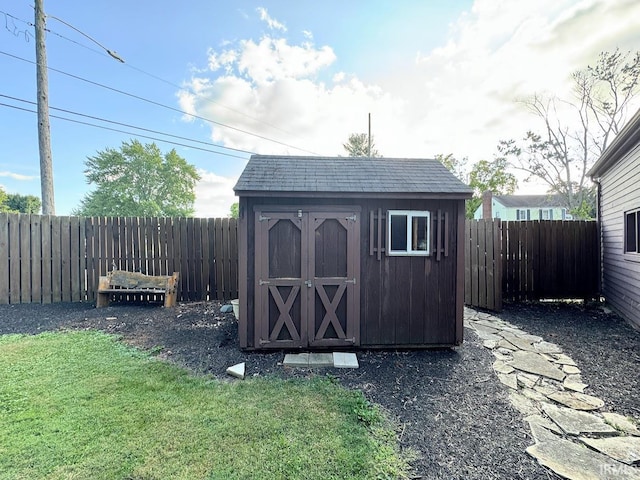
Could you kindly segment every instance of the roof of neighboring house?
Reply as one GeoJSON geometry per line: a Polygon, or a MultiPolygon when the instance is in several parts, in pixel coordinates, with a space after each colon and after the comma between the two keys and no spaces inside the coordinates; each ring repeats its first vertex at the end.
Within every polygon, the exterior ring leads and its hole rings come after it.
{"type": "Polygon", "coordinates": [[[589,171],[587,175],[594,179],[602,175],[630,150],[636,145],[640,143],[640,108],[609,145],[589,171]]]}
{"type": "Polygon", "coordinates": [[[286,192],[299,194],[305,192],[321,193],[368,194],[413,194],[417,195],[436,194],[459,198],[470,198],[473,190],[464,184],[437,160],[397,158],[282,156],[268,155],[253,155],[241,175],[234,189],[238,194],[249,192],[286,192]]]}
{"type": "Polygon", "coordinates": [[[551,208],[556,207],[561,208],[565,205],[561,196],[557,195],[495,195],[493,198],[499,201],[504,206],[508,208],[551,208]]]}

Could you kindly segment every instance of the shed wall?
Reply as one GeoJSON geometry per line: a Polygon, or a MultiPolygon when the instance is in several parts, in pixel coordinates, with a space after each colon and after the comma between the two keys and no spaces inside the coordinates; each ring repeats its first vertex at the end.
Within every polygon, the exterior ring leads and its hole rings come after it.
{"type": "Polygon", "coordinates": [[[600,180],[601,189],[600,204],[601,226],[602,232],[603,280],[602,291],[606,300],[615,310],[632,323],[640,328],[640,255],[624,254],[624,215],[626,211],[640,208],[640,146],[636,146],[602,176],[600,180]]]}
{"type": "Polygon", "coordinates": [[[245,237],[240,245],[240,256],[245,258],[241,266],[240,305],[247,305],[246,316],[241,313],[240,328],[240,340],[242,348],[253,348],[255,270],[253,259],[258,245],[254,245],[255,231],[255,206],[276,205],[290,205],[299,208],[312,205],[357,206],[361,207],[360,258],[361,273],[360,282],[360,344],[364,347],[414,347],[458,344],[462,341],[463,285],[463,262],[457,260],[462,253],[458,235],[463,235],[463,228],[459,229],[460,224],[464,225],[464,200],[409,200],[365,199],[287,198],[240,197],[241,226],[245,237]],[[379,208],[384,214],[388,210],[428,210],[432,212],[440,211],[447,216],[447,253],[440,256],[439,261],[434,253],[427,257],[381,256],[379,261],[377,254],[371,255],[370,242],[370,217],[372,211],[377,213],[379,208]]]}

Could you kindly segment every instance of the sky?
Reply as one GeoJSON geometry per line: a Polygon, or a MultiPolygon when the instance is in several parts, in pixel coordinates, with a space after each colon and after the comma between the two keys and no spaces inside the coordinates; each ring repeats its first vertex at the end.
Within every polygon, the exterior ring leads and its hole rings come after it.
{"type": "MultiPolygon", "coordinates": [[[[84,174],[86,159],[135,138],[145,143],[155,142],[164,153],[172,149],[197,168],[202,178],[196,188],[195,215],[203,217],[226,216],[235,200],[232,188],[251,154],[346,155],[343,145],[351,133],[367,133],[369,116],[377,150],[385,157],[433,158],[437,154],[449,154],[475,162],[494,158],[499,140],[522,137],[527,130],[539,128],[538,120],[519,101],[537,93],[567,97],[571,94],[570,74],[595,62],[600,51],[640,51],[640,3],[636,0],[453,0],[283,1],[130,0],[44,1],[47,16],[47,53],[55,206],[57,215],[69,215],[91,188],[84,174]],[[106,49],[117,53],[124,64],[107,55],[106,49]]],[[[35,47],[32,0],[0,0],[0,185],[8,192],[41,197],[36,113],[35,47]]],[[[520,182],[519,193],[544,193],[542,186],[520,182]]]]}

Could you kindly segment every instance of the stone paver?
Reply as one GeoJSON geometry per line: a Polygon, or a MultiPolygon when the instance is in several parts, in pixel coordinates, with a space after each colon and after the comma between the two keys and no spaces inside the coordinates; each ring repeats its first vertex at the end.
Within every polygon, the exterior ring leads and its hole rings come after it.
{"type": "Polygon", "coordinates": [[[331,367],[334,365],[333,356],[331,353],[309,353],[309,367],[313,368],[326,367],[331,367]]]}
{"type": "Polygon", "coordinates": [[[503,384],[512,389],[517,391],[518,390],[518,386],[517,379],[516,375],[512,373],[510,374],[497,373],[498,378],[503,384]]]}
{"type": "Polygon", "coordinates": [[[562,435],[562,431],[556,424],[540,414],[533,415],[527,416],[524,420],[530,424],[534,423],[554,432],[559,435],[562,435]]]}
{"type": "Polygon", "coordinates": [[[596,397],[577,392],[558,391],[547,395],[548,398],[576,410],[586,410],[584,411],[596,410],[600,408],[604,405],[604,401],[596,397]]]}
{"type": "Polygon", "coordinates": [[[535,346],[537,351],[540,353],[550,354],[561,353],[561,349],[558,345],[544,341],[535,344],[535,346]]]}
{"type": "Polygon", "coordinates": [[[539,423],[535,422],[529,422],[529,426],[531,430],[534,439],[536,443],[553,442],[562,438],[539,423]]]}
{"type": "Polygon", "coordinates": [[[640,462],[640,437],[622,437],[618,436],[616,437],[596,439],[591,438],[579,437],[582,442],[608,456],[626,464],[635,464],[640,462]]]}
{"type": "Polygon", "coordinates": [[[516,351],[512,353],[513,361],[511,364],[516,369],[554,379],[560,381],[564,380],[565,374],[553,364],[535,353],[526,351],[516,351]]]}
{"type": "Polygon", "coordinates": [[[226,373],[231,376],[241,379],[245,379],[245,362],[240,363],[227,368],[226,373]]]}
{"type": "Polygon", "coordinates": [[[567,378],[564,379],[563,385],[565,389],[570,390],[581,393],[584,393],[585,388],[589,387],[588,386],[588,385],[581,382],[572,381],[567,378]]]}
{"type": "Polygon", "coordinates": [[[283,363],[284,366],[291,367],[308,367],[309,363],[309,353],[299,353],[295,354],[286,354],[283,363]]]}
{"type": "Polygon", "coordinates": [[[516,350],[520,350],[527,351],[536,352],[536,349],[531,341],[516,335],[504,335],[504,340],[515,347],[516,350]]]}
{"type": "Polygon", "coordinates": [[[590,434],[616,434],[616,430],[612,427],[604,422],[604,420],[593,414],[581,411],[577,411],[566,407],[559,407],[549,404],[544,404],[541,409],[566,433],[571,435],[590,434]]]}
{"type": "Polygon", "coordinates": [[[548,467],[565,478],[579,480],[616,480],[623,479],[636,480],[640,479],[640,474],[634,468],[616,461],[607,456],[591,450],[581,445],[565,440],[560,440],[538,443],[526,449],[527,453],[533,456],[543,465],[548,467]]]}
{"type": "Polygon", "coordinates": [[[359,368],[359,364],[355,353],[339,352],[333,352],[333,363],[334,367],[339,368],[359,368]]]}
{"type": "Polygon", "coordinates": [[[575,366],[569,365],[563,365],[562,370],[568,375],[574,375],[579,374],[581,373],[580,369],[575,366]]]}
{"type": "Polygon", "coordinates": [[[602,399],[583,393],[589,385],[583,384],[578,365],[555,344],[516,328],[495,316],[465,308],[465,324],[475,330],[496,358],[493,368],[498,378],[509,390],[509,400],[525,416],[536,444],[526,449],[528,453],[559,475],[570,480],[611,479],[625,478],[640,480],[640,432],[634,420],[614,413],[597,411],[605,404],[602,399]]]}
{"type": "Polygon", "coordinates": [[[503,361],[499,360],[497,360],[493,363],[493,367],[494,369],[497,373],[508,374],[514,372],[515,370],[514,368],[503,361]]]}
{"type": "Polygon", "coordinates": [[[602,414],[606,422],[618,430],[623,432],[629,435],[640,436],[640,431],[637,427],[629,418],[622,415],[611,412],[603,412],[602,414]]]}
{"type": "Polygon", "coordinates": [[[538,381],[540,377],[537,375],[529,374],[521,372],[517,374],[519,384],[520,384],[525,387],[529,388],[533,388],[536,384],[538,381]]]}

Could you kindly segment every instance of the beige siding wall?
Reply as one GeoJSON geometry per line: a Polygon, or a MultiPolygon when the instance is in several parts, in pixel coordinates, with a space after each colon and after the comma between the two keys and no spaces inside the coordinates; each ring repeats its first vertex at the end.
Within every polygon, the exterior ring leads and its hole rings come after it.
{"type": "Polygon", "coordinates": [[[625,318],[640,328],[640,255],[624,255],[624,211],[640,208],[640,144],[633,149],[601,178],[601,223],[603,242],[603,293],[608,303],[625,318]]]}

